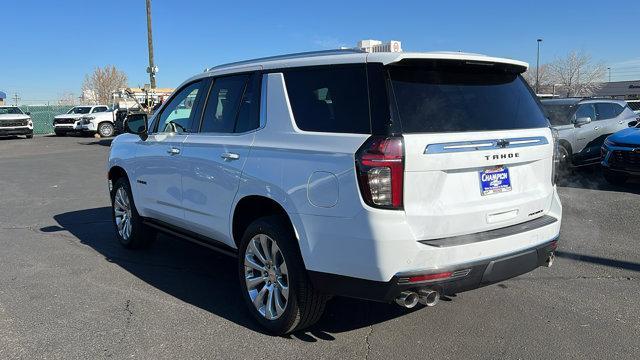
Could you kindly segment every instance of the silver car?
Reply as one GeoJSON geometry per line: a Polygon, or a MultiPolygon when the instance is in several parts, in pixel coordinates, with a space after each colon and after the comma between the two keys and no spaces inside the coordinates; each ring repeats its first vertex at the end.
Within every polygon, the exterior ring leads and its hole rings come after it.
{"type": "Polygon", "coordinates": [[[565,167],[588,165],[598,163],[600,159],[600,149],[606,137],[618,131],[631,126],[635,126],[639,118],[629,107],[626,102],[621,100],[605,99],[566,98],[562,99],[556,99],[540,100],[553,128],[557,129],[559,134],[559,151],[561,166],[565,167]]]}

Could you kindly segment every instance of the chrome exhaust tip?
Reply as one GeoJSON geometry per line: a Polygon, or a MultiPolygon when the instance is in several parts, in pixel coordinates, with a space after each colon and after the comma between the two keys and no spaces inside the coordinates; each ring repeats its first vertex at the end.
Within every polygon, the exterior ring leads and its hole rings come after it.
{"type": "Polygon", "coordinates": [[[551,252],[545,263],[546,268],[547,267],[551,267],[553,264],[555,259],[555,255],[554,252],[551,252]]]}
{"type": "Polygon", "coordinates": [[[417,305],[419,300],[419,296],[415,292],[409,291],[403,291],[395,300],[396,304],[397,304],[402,307],[408,308],[412,308],[416,306],[417,305]]]}
{"type": "Polygon", "coordinates": [[[419,302],[423,305],[430,307],[435,306],[438,302],[440,298],[440,295],[438,291],[430,289],[421,289],[419,292],[419,302]]]}

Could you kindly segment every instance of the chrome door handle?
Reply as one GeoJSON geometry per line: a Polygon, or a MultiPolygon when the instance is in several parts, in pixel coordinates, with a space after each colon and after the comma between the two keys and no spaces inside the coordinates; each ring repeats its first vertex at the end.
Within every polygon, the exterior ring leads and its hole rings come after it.
{"type": "Polygon", "coordinates": [[[171,155],[176,155],[180,154],[180,150],[179,148],[171,147],[171,148],[167,150],[167,153],[171,155]]]}
{"type": "Polygon", "coordinates": [[[594,131],[595,129],[596,131],[600,129],[600,128],[601,127],[598,126],[594,127],[594,131]]]}
{"type": "Polygon", "coordinates": [[[226,152],[226,153],[221,154],[221,158],[222,158],[226,160],[236,160],[240,158],[239,154],[234,153],[230,153],[226,152]]]}

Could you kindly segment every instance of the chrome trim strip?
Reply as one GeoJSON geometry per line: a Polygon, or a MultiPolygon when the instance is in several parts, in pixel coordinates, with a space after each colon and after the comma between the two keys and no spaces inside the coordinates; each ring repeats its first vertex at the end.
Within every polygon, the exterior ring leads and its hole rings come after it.
{"type": "Polygon", "coordinates": [[[429,144],[425,149],[424,154],[450,153],[476,151],[517,148],[524,147],[546,145],[549,143],[546,137],[542,136],[536,137],[516,138],[470,141],[443,143],[429,144]]]}

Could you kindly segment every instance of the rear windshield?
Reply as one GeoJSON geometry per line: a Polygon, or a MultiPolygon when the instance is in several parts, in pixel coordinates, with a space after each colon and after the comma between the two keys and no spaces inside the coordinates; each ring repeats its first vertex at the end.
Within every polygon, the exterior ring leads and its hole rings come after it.
{"type": "Polygon", "coordinates": [[[440,65],[435,64],[428,66],[389,66],[388,70],[403,132],[408,133],[454,132],[523,129],[549,127],[548,122],[529,88],[517,73],[501,68],[479,65],[440,65]]]}
{"type": "Polygon", "coordinates": [[[576,105],[574,104],[546,104],[543,100],[542,103],[543,109],[551,124],[555,126],[562,125],[567,125],[571,124],[572,117],[575,111],[576,105]]]}

